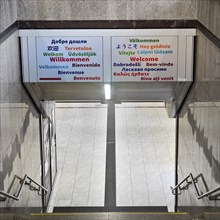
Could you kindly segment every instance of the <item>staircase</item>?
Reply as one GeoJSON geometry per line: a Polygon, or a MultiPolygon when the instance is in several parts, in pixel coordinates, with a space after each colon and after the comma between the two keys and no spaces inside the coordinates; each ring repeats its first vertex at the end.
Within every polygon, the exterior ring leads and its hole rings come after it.
{"type": "Polygon", "coordinates": [[[204,213],[200,215],[202,216],[194,216],[187,213],[153,213],[143,213],[145,212],[139,213],[132,213],[126,212],[122,213],[116,212],[104,212],[102,213],[42,213],[26,215],[4,214],[0,214],[0,220],[220,220],[220,213],[204,213]]]}

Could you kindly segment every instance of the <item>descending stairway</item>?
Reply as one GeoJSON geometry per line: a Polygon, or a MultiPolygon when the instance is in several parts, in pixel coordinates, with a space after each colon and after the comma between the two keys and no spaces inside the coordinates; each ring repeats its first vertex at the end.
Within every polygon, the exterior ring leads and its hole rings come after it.
{"type": "Polygon", "coordinates": [[[0,214],[0,220],[140,220],[194,220],[220,220],[220,213],[204,213],[200,215],[202,216],[194,216],[187,213],[153,213],[128,213],[130,212],[124,213],[110,212],[107,212],[103,213],[42,213],[27,215],[2,214],[0,214]]]}

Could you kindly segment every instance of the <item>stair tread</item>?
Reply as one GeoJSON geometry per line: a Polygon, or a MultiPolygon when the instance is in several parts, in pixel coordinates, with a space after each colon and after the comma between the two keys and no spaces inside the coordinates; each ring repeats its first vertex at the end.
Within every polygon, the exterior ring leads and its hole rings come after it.
{"type": "Polygon", "coordinates": [[[67,220],[117,220],[127,220],[125,219],[131,220],[135,220],[139,219],[144,220],[188,220],[189,218],[188,214],[186,213],[172,213],[156,212],[158,213],[141,212],[137,213],[133,212],[126,212],[122,213],[118,212],[104,212],[102,213],[57,213],[37,214],[32,214],[32,217],[34,217],[34,219],[45,219],[43,220],[55,219],[60,220],[58,219],[67,220]]]}

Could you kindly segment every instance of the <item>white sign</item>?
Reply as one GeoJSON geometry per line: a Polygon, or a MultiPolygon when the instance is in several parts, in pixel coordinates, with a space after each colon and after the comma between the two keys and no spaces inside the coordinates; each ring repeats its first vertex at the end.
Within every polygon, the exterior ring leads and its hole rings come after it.
{"type": "Polygon", "coordinates": [[[140,81],[142,82],[153,81],[176,81],[178,74],[177,63],[178,65],[177,56],[177,45],[178,41],[176,36],[164,37],[155,36],[147,37],[139,37],[112,37],[112,81],[115,82],[140,81]]]}
{"type": "Polygon", "coordinates": [[[36,37],[37,53],[37,66],[38,82],[60,82],[64,81],[69,82],[103,82],[103,73],[102,50],[102,37],[36,37]]]}
{"type": "Polygon", "coordinates": [[[21,38],[22,66],[23,82],[95,82],[99,83],[108,82],[152,82],[156,81],[161,82],[165,81],[169,82],[176,81],[193,81],[193,59],[194,37],[196,34],[196,29],[172,29],[73,29],[69,30],[65,29],[47,30],[19,30],[19,35],[21,38]]]}

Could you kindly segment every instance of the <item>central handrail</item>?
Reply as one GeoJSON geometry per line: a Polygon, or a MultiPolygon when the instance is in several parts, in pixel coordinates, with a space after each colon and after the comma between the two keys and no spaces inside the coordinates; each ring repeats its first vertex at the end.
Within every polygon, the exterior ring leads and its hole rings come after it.
{"type": "Polygon", "coordinates": [[[25,174],[24,178],[20,181],[20,185],[21,183],[19,190],[18,189],[17,195],[12,195],[6,192],[0,190],[0,194],[4,196],[6,196],[2,199],[6,199],[6,197],[13,199],[17,201],[19,200],[24,187],[24,185],[29,185],[31,190],[34,190],[39,192],[41,188],[46,194],[48,190],[43,186],[39,184],[26,174],[25,174]],[[40,188],[31,187],[31,183],[33,183],[39,187],[40,188]],[[28,182],[27,183],[27,178],[30,181],[28,182]]]}
{"type": "Polygon", "coordinates": [[[218,191],[220,191],[220,187],[218,187],[205,193],[201,193],[200,195],[198,188],[196,184],[197,183],[197,179],[193,177],[192,173],[190,173],[190,174],[186,176],[183,180],[174,187],[171,187],[172,193],[173,195],[177,195],[181,193],[178,193],[178,188],[181,192],[181,190],[186,190],[190,184],[194,184],[193,185],[195,192],[196,195],[198,199],[201,199],[205,197],[209,197],[210,200],[212,200],[216,198],[218,196],[210,196],[214,193],[218,191]],[[182,187],[181,186],[185,181],[187,184],[186,186],[182,187]],[[188,181],[189,177],[191,180],[192,181],[188,181]]]}

